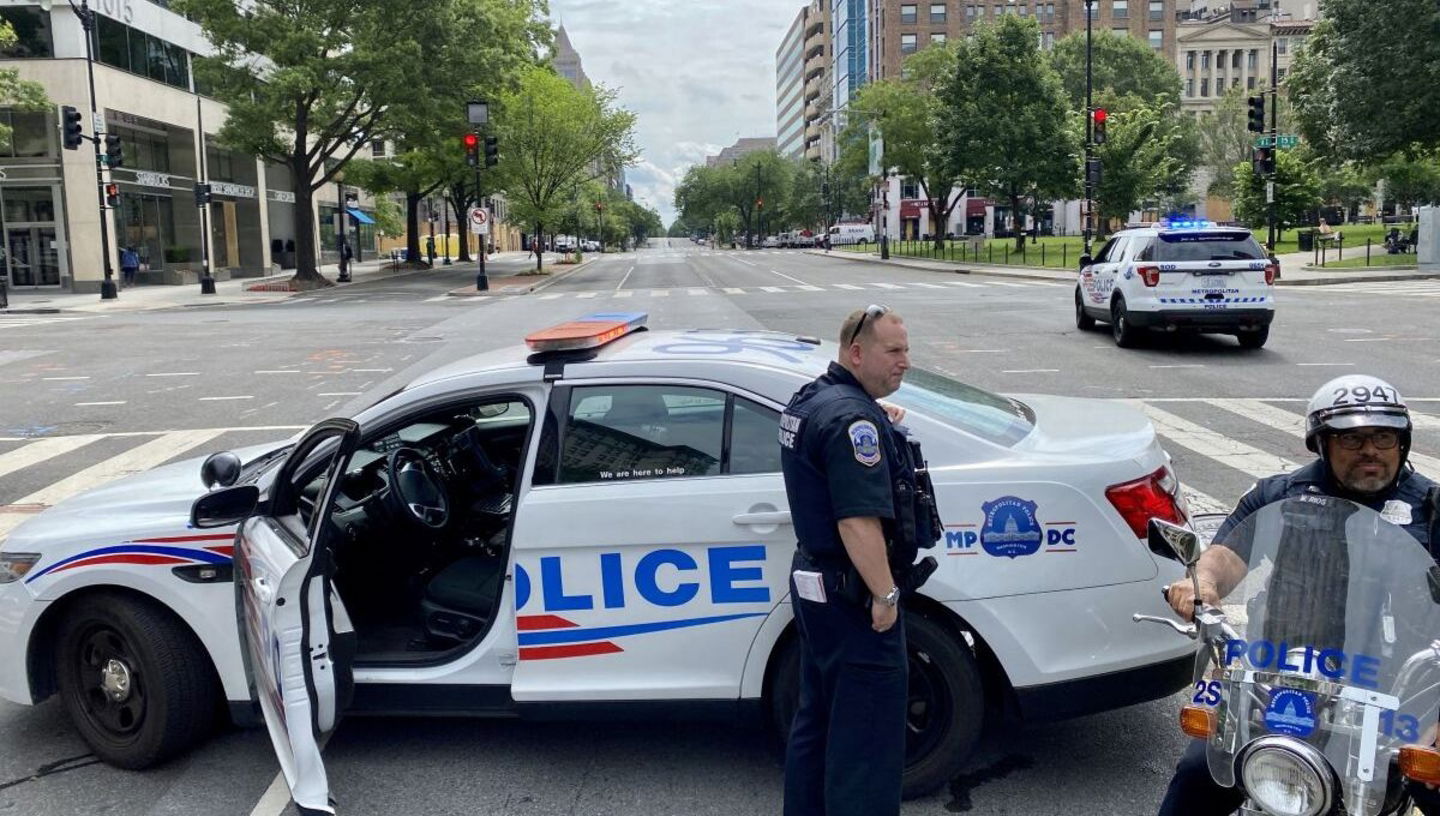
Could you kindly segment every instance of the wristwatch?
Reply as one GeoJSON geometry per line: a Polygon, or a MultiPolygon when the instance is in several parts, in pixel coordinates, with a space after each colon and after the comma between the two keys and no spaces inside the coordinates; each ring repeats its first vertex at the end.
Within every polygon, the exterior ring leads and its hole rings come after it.
{"type": "Polygon", "coordinates": [[[877,600],[893,608],[897,606],[900,595],[900,591],[898,587],[894,587],[884,596],[877,600]]]}

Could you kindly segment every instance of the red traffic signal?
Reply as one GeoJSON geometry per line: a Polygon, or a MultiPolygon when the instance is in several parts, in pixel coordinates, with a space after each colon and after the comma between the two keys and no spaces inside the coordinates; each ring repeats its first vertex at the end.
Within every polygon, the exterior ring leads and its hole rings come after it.
{"type": "Polygon", "coordinates": [[[477,134],[473,132],[469,132],[462,135],[462,141],[466,154],[466,160],[468,165],[473,166],[478,166],[479,158],[479,138],[477,134]]]}
{"type": "Polygon", "coordinates": [[[106,206],[114,208],[119,206],[119,189],[117,184],[112,183],[104,185],[104,193],[106,201],[106,206]]]}
{"type": "Polygon", "coordinates": [[[1097,145],[1106,143],[1106,124],[1108,120],[1108,113],[1106,109],[1102,108],[1095,108],[1092,112],[1093,129],[1092,130],[1092,142],[1097,145]]]}

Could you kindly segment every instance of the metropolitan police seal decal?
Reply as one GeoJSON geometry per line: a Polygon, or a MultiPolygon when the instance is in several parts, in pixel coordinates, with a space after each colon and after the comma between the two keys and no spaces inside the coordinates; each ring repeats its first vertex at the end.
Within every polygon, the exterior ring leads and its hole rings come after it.
{"type": "Polygon", "coordinates": [[[986,518],[979,534],[983,549],[991,555],[1015,558],[1036,553],[1044,542],[1044,534],[1036,516],[1038,506],[1036,502],[1023,500],[1013,496],[1005,496],[981,505],[986,518]]]}
{"type": "Polygon", "coordinates": [[[1286,688],[1282,688],[1274,691],[1264,716],[1266,727],[1273,733],[1305,738],[1309,736],[1317,728],[1315,697],[1308,692],[1286,688]]]}
{"type": "Polygon", "coordinates": [[[867,467],[874,466],[881,461],[880,443],[878,430],[873,422],[866,420],[859,420],[849,425],[848,432],[856,460],[867,467]]]}

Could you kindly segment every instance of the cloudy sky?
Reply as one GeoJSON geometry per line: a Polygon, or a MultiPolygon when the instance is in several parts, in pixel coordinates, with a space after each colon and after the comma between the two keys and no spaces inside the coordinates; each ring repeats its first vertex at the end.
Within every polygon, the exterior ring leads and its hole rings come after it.
{"type": "Polygon", "coordinates": [[[674,187],[687,168],[742,137],[775,135],[775,52],[789,24],[804,4],[803,0],[549,0],[553,19],[564,25],[590,79],[618,90],[620,103],[638,115],[637,134],[642,154],[639,164],[626,171],[637,200],[658,210],[668,226],[675,216],[673,200],[674,187]]]}

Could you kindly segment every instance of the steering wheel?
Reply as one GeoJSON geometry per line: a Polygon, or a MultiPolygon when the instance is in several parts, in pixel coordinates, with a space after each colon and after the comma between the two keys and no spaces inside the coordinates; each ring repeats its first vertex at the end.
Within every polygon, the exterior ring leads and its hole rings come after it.
{"type": "Polygon", "coordinates": [[[449,500],[445,485],[433,466],[420,450],[412,447],[400,447],[391,452],[381,473],[383,484],[379,492],[383,501],[392,512],[428,530],[437,530],[445,527],[449,520],[449,500]]]}

